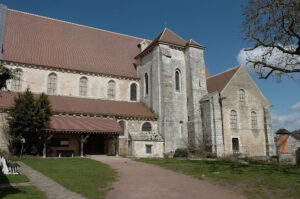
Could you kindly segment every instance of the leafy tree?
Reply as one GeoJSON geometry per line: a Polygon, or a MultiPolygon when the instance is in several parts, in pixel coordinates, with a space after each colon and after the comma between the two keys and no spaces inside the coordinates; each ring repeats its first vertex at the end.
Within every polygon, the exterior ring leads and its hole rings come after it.
{"type": "Polygon", "coordinates": [[[292,75],[300,72],[300,0],[249,0],[248,5],[243,10],[244,19],[243,26],[243,31],[245,35],[245,39],[249,41],[253,44],[252,48],[244,49],[247,56],[247,63],[259,74],[261,79],[267,79],[271,74],[280,77],[283,75],[292,75]]]}
{"type": "Polygon", "coordinates": [[[14,77],[13,72],[7,68],[5,67],[1,64],[0,65],[0,90],[4,88],[7,89],[7,85],[6,84],[7,80],[15,78],[14,77]]]}
{"type": "Polygon", "coordinates": [[[43,131],[48,125],[50,119],[51,113],[51,107],[48,98],[45,94],[41,94],[39,98],[35,99],[33,95],[28,88],[24,93],[19,94],[15,99],[13,108],[10,110],[9,115],[10,116],[8,120],[10,131],[12,138],[11,142],[12,152],[16,154],[20,152],[20,142],[21,138],[25,138],[26,143],[24,145],[24,152],[28,154],[36,154],[41,151],[42,145],[43,135],[43,131]]]}

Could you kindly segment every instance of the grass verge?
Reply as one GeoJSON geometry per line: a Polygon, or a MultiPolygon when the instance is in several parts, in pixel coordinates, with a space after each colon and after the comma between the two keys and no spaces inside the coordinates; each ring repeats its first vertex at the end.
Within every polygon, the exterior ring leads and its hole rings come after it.
{"type": "Polygon", "coordinates": [[[97,161],[89,159],[81,158],[49,158],[45,159],[35,158],[20,158],[18,160],[23,162],[28,165],[34,169],[39,171],[45,175],[51,178],[58,183],[72,191],[76,192],[88,198],[104,198],[107,193],[111,188],[110,186],[112,182],[116,181],[116,171],[112,169],[108,166],[97,161]]]}
{"type": "Polygon", "coordinates": [[[209,179],[221,185],[241,192],[249,198],[253,199],[257,198],[258,199],[289,199],[300,198],[300,167],[288,165],[260,164],[254,164],[244,165],[237,162],[225,161],[188,160],[184,159],[135,159],[135,160],[147,163],[155,164],[171,170],[184,173],[195,177],[199,179],[209,179]]]}
{"type": "Polygon", "coordinates": [[[14,187],[2,188],[0,190],[0,198],[3,199],[47,199],[45,193],[37,189],[36,187],[32,186],[16,186],[18,187],[14,187]]]}
{"type": "Polygon", "coordinates": [[[16,183],[29,182],[29,180],[26,176],[22,175],[10,175],[12,174],[6,175],[2,174],[2,172],[0,172],[0,184],[12,183],[16,183]]]}

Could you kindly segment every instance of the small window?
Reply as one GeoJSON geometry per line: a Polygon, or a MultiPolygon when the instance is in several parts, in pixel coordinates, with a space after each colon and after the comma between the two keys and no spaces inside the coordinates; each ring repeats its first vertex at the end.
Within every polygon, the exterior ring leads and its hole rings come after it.
{"type": "Polygon", "coordinates": [[[70,143],[70,140],[67,138],[53,138],[51,141],[50,146],[55,147],[69,147],[70,143]]]}
{"type": "Polygon", "coordinates": [[[240,103],[245,103],[246,102],[246,98],[245,91],[244,89],[240,89],[239,92],[239,99],[240,103]]]}
{"type": "Polygon", "coordinates": [[[57,82],[57,75],[54,73],[52,73],[48,75],[48,79],[47,92],[49,94],[56,94],[57,82]]]}
{"type": "Polygon", "coordinates": [[[142,126],[142,131],[152,131],[152,127],[150,123],[149,122],[145,122],[142,126]]]}
{"type": "Polygon", "coordinates": [[[119,121],[119,125],[121,128],[123,133],[119,135],[124,135],[125,131],[125,122],[123,121],[119,121]]]}
{"type": "Polygon", "coordinates": [[[239,151],[239,139],[237,138],[232,138],[232,149],[234,153],[240,152],[239,151]]]}
{"type": "Polygon", "coordinates": [[[252,111],[251,114],[251,127],[252,129],[256,129],[258,127],[257,123],[258,125],[257,118],[257,113],[254,111],[252,111]]]}
{"type": "Polygon", "coordinates": [[[136,101],[137,99],[137,86],[134,82],[132,85],[131,83],[130,90],[130,100],[132,101],[136,101]]]}
{"type": "Polygon", "coordinates": [[[230,124],[231,128],[237,128],[237,112],[235,110],[231,110],[230,115],[230,124]]]}
{"type": "Polygon", "coordinates": [[[179,132],[179,137],[182,137],[183,131],[183,121],[180,121],[179,124],[179,130],[178,128],[179,132]]]}
{"type": "Polygon", "coordinates": [[[152,152],[152,145],[146,145],[146,152],[147,154],[151,154],[152,152]]]}
{"type": "Polygon", "coordinates": [[[86,77],[82,77],[80,78],[79,87],[79,96],[87,96],[88,83],[88,79],[86,77]]]}
{"type": "Polygon", "coordinates": [[[109,99],[115,99],[116,95],[116,85],[115,81],[111,80],[108,82],[108,86],[107,95],[109,99]]]}
{"type": "Polygon", "coordinates": [[[12,81],[12,85],[11,89],[14,91],[21,91],[22,89],[22,70],[20,69],[16,69],[15,74],[14,72],[14,77],[12,81]]]}
{"type": "Polygon", "coordinates": [[[180,91],[181,83],[180,71],[178,70],[176,70],[175,75],[175,83],[176,91],[180,92],[178,91],[180,91]]]}
{"type": "Polygon", "coordinates": [[[145,73],[144,81],[146,82],[144,82],[145,86],[145,95],[148,95],[149,89],[148,75],[149,74],[145,73]]]}

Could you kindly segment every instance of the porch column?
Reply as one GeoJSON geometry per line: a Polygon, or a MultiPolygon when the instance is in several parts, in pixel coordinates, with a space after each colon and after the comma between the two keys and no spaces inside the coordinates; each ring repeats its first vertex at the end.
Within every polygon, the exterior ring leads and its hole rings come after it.
{"type": "Polygon", "coordinates": [[[81,144],[81,148],[80,157],[83,157],[83,151],[84,143],[88,141],[87,140],[89,136],[90,135],[88,135],[84,137],[84,135],[81,135],[81,139],[80,140],[81,144]]]}
{"type": "Polygon", "coordinates": [[[47,134],[44,140],[43,149],[43,158],[46,158],[47,147],[47,143],[50,141],[53,136],[53,134],[52,134],[48,136],[47,134]]]}
{"type": "Polygon", "coordinates": [[[116,157],[120,156],[119,155],[119,137],[118,134],[115,138],[115,143],[116,157]]]}

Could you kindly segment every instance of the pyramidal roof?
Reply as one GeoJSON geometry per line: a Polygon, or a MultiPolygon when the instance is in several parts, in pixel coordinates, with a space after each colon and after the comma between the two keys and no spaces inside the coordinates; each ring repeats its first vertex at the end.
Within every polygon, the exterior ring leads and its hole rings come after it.
{"type": "Polygon", "coordinates": [[[193,46],[201,48],[201,49],[205,49],[206,48],[193,40],[191,38],[187,43],[186,45],[191,46],[193,46]]]}
{"type": "Polygon", "coordinates": [[[184,40],[172,31],[167,28],[165,28],[155,39],[152,43],[157,42],[163,42],[177,45],[181,46],[185,46],[186,42],[185,40],[184,40]]]}

